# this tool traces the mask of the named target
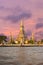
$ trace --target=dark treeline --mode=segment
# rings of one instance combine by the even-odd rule
[[[6,41],[7,37],[8,36],[3,35],[0,35],[0,42],[1,44],[4,40],[6,43],[7,39]]]

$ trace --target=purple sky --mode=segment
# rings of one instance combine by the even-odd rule
[[[43,38],[43,0],[0,0],[0,34],[2,34],[2,33],[9,36],[9,35],[11,31],[12,35],[14,35],[16,37],[18,35],[20,27],[20,22],[21,20],[24,21],[25,30],[28,37],[30,37],[33,31],[35,37],[37,38],[41,38],[39,39]]]

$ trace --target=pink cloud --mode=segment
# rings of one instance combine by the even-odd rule
[[[36,20],[39,18],[43,18],[43,1],[37,0],[0,0],[0,33],[4,33],[6,35],[10,35],[10,31],[12,34],[12,35],[16,37],[19,33],[20,27],[20,22],[21,18],[18,23],[18,19],[16,24],[15,21],[12,23],[11,24],[11,20],[13,20],[14,19],[13,16],[14,15],[15,16],[16,14],[16,18],[20,16],[18,15],[21,13],[25,13],[24,12],[28,14],[29,13],[31,12],[32,15],[33,16],[28,19],[26,17],[24,21],[25,32],[27,33],[31,33],[29,32],[33,33],[31,32],[37,33],[41,31],[42,32],[43,32],[43,28],[42,27],[37,29],[35,27],[36,25],[39,21]],[[10,20],[6,20],[5,19],[7,16],[8,18],[9,19],[8,15],[9,17],[9,14],[12,18],[12,19],[10,17]],[[25,16],[23,14],[21,15]],[[40,36],[39,33],[38,36]],[[40,22],[40,23],[41,23],[42,22]]]

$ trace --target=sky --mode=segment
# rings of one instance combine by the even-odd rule
[[[3,34],[9,36],[10,35],[10,31],[11,32],[13,36],[17,37],[18,33],[19,34],[20,29],[20,25],[21,19],[23,21],[24,25],[24,29],[26,33],[26,35],[29,37],[27,38],[31,37],[32,33],[34,33],[34,37],[37,39],[43,39],[43,0],[0,0],[0,34]]]

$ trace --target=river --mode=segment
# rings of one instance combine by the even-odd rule
[[[43,65],[43,47],[0,47],[0,65]]]

